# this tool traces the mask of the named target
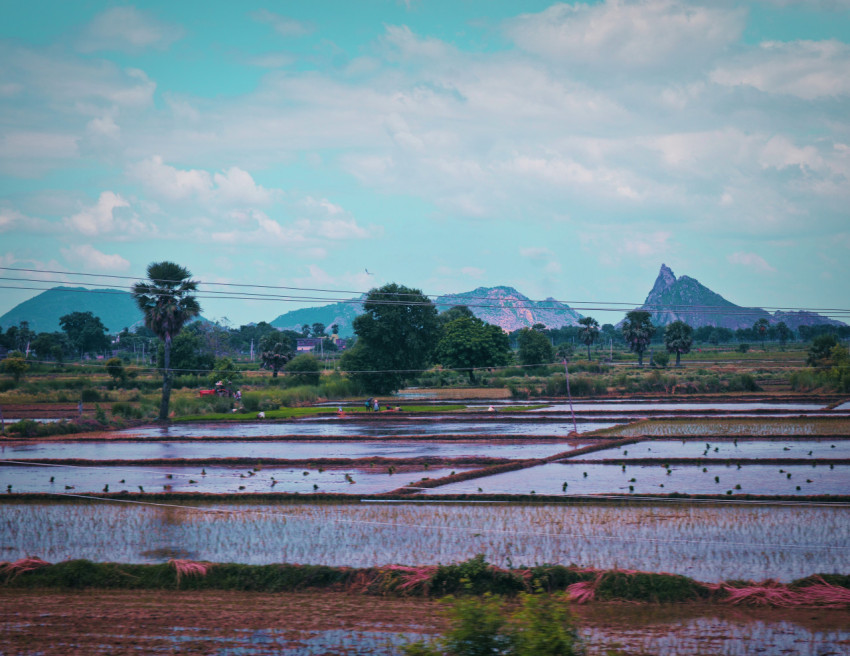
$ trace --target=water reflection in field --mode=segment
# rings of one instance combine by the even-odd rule
[[[556,442],[500,441],[495,443],[486,441],[382,440],[378,441],[291,441],[235,442],[219,441],[211,442],[189,441],[123,442],[64,442],[20,443],[0,447],[0,459],[41,459],[132,460],[174,458],[193,459],[222,458],[314,459],[323,458],[406,458],[429,457],[456,458],[474,456],[515,459],[543,458],[592,444],[587,441]]]
[[[360,422],[340,420],[314,420],[307,421],[280,422],[179,424],[167,427],[142,427],[109,433],[115,437],[131,437],[169,439],[211,437],[215,438],[228,437],[239,438],[287,436],[330,437],[397,437],[423,435],[435,436],[444,435],[476,435],[535,436],[544,435],[567,436],[573,429],[573,423],[567,420],[550,422],[469,421],[392,421]],[[578,425],[578,432],[582,433],[614,426],[618,421],[582,423]]]
[[[9,486],[16,493],[88,493],[105,491],[110,492],[194,492],[215,494],[273,492],[372,494],[387,492],[428,477],[437,478],[466,470],[462,467],[418,469],[402,472],[395,471],[386,466],[356,469],[326,469],[283,467],[265,467],[260,469],[213,466],[110,466],[96,467],[15,465],[0,468],[0,484],[4,490]]]
[[[615,448],[601,450],[580,457],[585,460],[604,460],[608,459],[627,460],[637,458],[716,458],[721,459],[780,458],[845,459],[850,458],[850,441],[832,438],[806,440],[735,440],[731,439],[699,441],[695,440],[650,440]]]
[[[628,465],[624,468],[613,464],[570,464],[568,460],[446,485],[424,491],[430,495],[461,494],[528,494],[533,493],[547,495],[576,494],[662,494],[671,493],[696,494],[726,494],[728,490],[735,494],[766,495],[850,495],[850,465],[744,465],[739,469],[733,465],[673,465],[668,469],[661,465]]]
[[[0,516],[0,548],[6,561],[33,554],[53,562],[71,557],[114,562],[162,562],[173,554],[216,562],[273,563],[280,562],[364,566],[398,563],[419,565],[463,561],[480,553],[498,566],[552,563],[679,573],[707,581],[742,578],[791,580],[818,572],[845,572],[850,542],[850,517],[844,507],[813,507],[657,504],[511,504],[371,503],[349,504],[296,503],[262,504],[210,504],[182,503],[180,507],[149,506],[107,501],[84,503],[50,503],[5,501]]]

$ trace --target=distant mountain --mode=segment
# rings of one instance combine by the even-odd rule
[[[331,325],[338,324],[340,337],[350,337],[354,335],[353,322],[358,315],[363,313],[363,307],[362,302],[353,302],[349,303],[341,302],[324,306],[299,309],[284,313],[270,322],[272,326],[281,330],[292,330],[300,332],[301,328],[304,324],[323,323],[330,334]]]
[[[582,316],[567,305],[550,298],[543,301],[533,301],[512,287],[499,286],[495,287],[481,287],[469,292],[439,296],[435,302],[439,311],[443,311],[457,305],[466,305],[475,316],[489,324],[496,325],[508,332],[541,323],[550,328],[575,325]]]
[[[75,311],[90,312],[101,319],[109,334],[115,334],[126,328],[132,329],[143,324],[143,315],[128,291],[113,289],[88,289],[81,287],[55,287],[19,304],[0,317],[0,327],[4,330],[23,321],[29,322],[29,328],[39,333],[61,331],[60,318]],[[196,320],[206,323],[211,323],[207,319],[200,315]]]
[[[688,276],[682,276],[677,279],[670,268],[663,263],[654,285],[640,309],[651,312],[653,324],[664,325],[680,320],[694,327],[707,326],[723,327],[734,330],[740,328],[750,328],[758,320],[763,318],[774,324],[784,321],[789,328],[796,330],[799,326],[821,324],[844,325],[839,322],[815,313],[805,312],[778,312],[771,314],[764,309],[738,306],[703,285],[695,279]]]
[[[438,310],[443,311],[455,305],[467,305],[474,315],[486,322],[500,327],[509,332],[524,327],[530,327],[536,323],[542,323],[551,328],[577,324],[578,319],[582,316],[568,306],[553,299],[542,301],[532,301],[512,287],[499,286],[489,288],[481,287],[469,292],[440,296],[435,301]],[[362,303],[337,303],[324,306],[294,310],[281,315],[272,321],[271,325],[279,329],[300,330],[302,325],[320,322],[329,328],[335,323],[339,326],[341,337],[353,336],[353,319],[364,311]]]
[[[60,317],[73,312],[90,312],[101,319],[109,333],[118,333],[125,327],[132,329],[143,321],[143,316],[133,300],[129,292],[113,289],[105,289],[91,290],[80,287],[55,287],[19,304],[0,317],[0,326],[4,329],[27,320],[31,329],[37,332],[52,332],[62,330],[59,321]]]

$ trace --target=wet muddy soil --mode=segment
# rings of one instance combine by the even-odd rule
[[[133,654],[399,654],[401,645],[436,635],[446,627],[439,602],[417,598],[383,598],[333,592],[311,592],[272,594],[230,592],[120,591],[92,591],[76,592],[0,590],[0,653],[26,655]],[[850,646],[850,612],[823,610],[736,609],[704,605],[645,605],[597,604],[574,607],[580,632],[587,644],[589,656],[612,654],[675,656],[679,654],[846,654]]]

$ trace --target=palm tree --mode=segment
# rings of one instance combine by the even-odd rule
[[[133,286],[132,294],[140,310],[144,313],[145,325],[164,341],[164,350],[163,384],[159,420],[166,421],[168,417],[172,376],[170,369],[170,360],[172,341],[188,321],[199,314],[201,310],[199,303],[191,293],[197,290],[197,282],[190,280],[191,274],[187,269],[172,262],[165,261],[152,263],[147,268],[148,281],[138,283]]]
[[[649,312],[638,310],[627,312],[627,316],[621,325],[621,329],[623,336],[631,351],[638,354],[639,361],[638,366],[642,368],[642,360],[643,354],[650,343],[652,336],[656,333],[656,328],[651,321],[651,316]]]
[[[587,347],[588,360],[592,360],[590,346],[597,341],[599,334],[599,322],[590,316],[579,319],[578,323],[582,326],[579,330],[579,335],[581,340]]]

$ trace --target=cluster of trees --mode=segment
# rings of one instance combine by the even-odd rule
[[[279,331],[266,322],[231,329],[195,320],[202,310],[194,295],[197,285],[188,270],[170,261],[149,264],[147,281],[134,285],[132,294],[144,316],[144,325],[131,333],[126,327],[112,344],[100,319],[89,312],[74,312],[60,318],[62,332],[37,334],[24,322],[0,334],[0,344],[14,349],[3,368],[18,379],[28,367],[25,354],[34,349],[39,357],[60,360],[67,354],[101,352],[116,346],[121,351],[152,357],[153,352],[164,379],[159,419],[166,419],[174,373],[206,374],[233,382],[240,375],[230,355],[253,350],[274,378],[282,371],[295,375],[299,383],[318,384],[321,365],[312,356],[296,356],[296,340],[307,335],[327,339],[325,324],[304,325],[301,332]],[[541,323],[509,334],[475,317],[467,307],[455,306],[441,313],[421,291],[393,283],[370,291],[364,302],[364,313],[355,319],[356,344],[342,355],[340,367],[368,391],[381,394],[395,391],[433,365],[467,371],[471,382],[477,369],[505,366],[517,359],[521,365],[542,365],[570,356],[576,343],[586,346],[588,359],[592,358],[591,347],[602,340],[614,339],[618,332],[612,324],[600,325],[593,317],[583,317],[577,326],[548,329]],[[679,367],[682,355],[689,353],[695,340],[726,341],[733,332],[722,328],[694,328],[679,320],[661,329],[652,324],[650,312],[637,310],[628,313],[619,331],[628,348],[637,354],[640,367],[651,344],[661,342]],[[828,326],[799,331],[801,336],[817,333],[809,363],[816,367],[828,359],[844,361],[835,334],[841,330]],[[773,326],[760,318],[752,328],[734,334],[763,342],[774,337],[783,344],[794,336],[783,322]],[[117,380],[125,376],[121,359],[108,360],[107,371]],[[332,334],[338,334],[338,326],[331,326]]]

